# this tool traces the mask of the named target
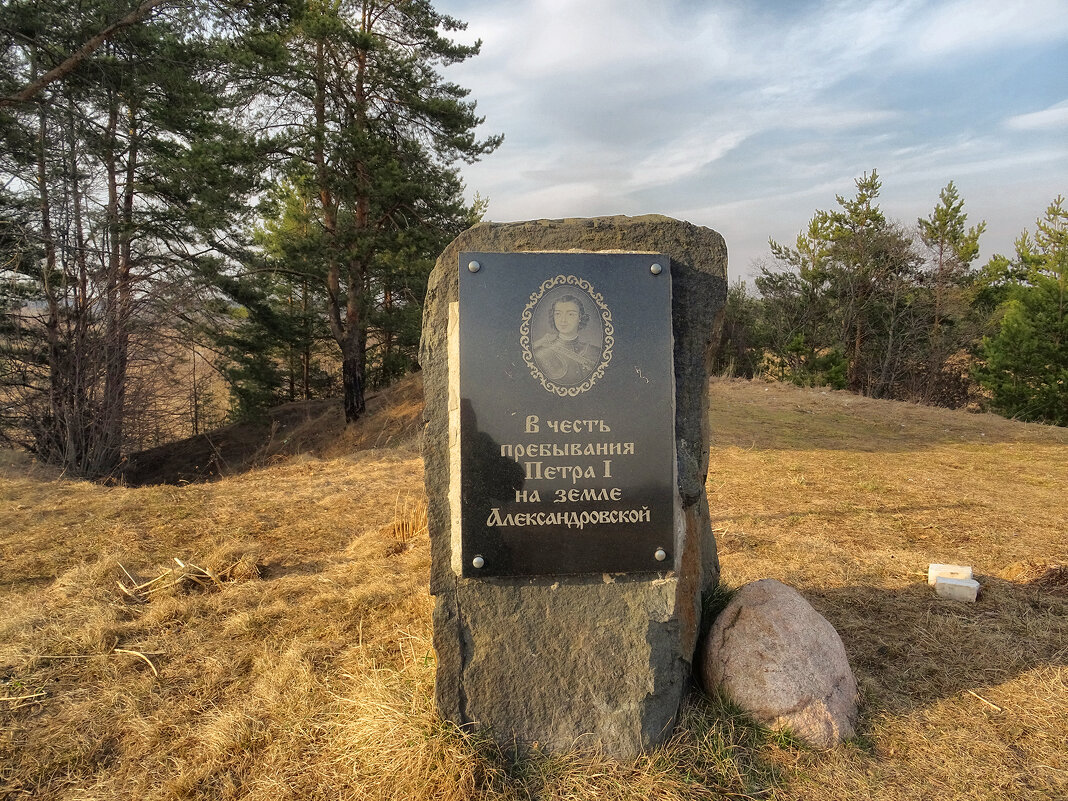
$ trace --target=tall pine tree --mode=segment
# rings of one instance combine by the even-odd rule
[[[913,290],[919,261],[904,230],[886,218],[877,204],[881,183],[875,170],[855,181],[857,192],[853,198],[837,197],[838,209],[816,212],[805,231],[798,235],[794,248],[770,242],[774,257],[788,268],[784,271],[763,270],[755,282],[763,293],[771,346],[775,351],[783,376],[800,383],[825,383],[876,397],[899,397],[902,383],[916,368],[918,306]]]
[[[370,355],[379,354],[379,367],[388,374],[397,368],[391,361],[397,336],[411,337],[412,315],[434,255],[467,224],[469,211],[465,208],[456,161],[474,161],[498,147],[500,135],[479,139],[474,132],[481,122],[465,89],[445,80],[438,70],[476,55],[481,44],[458,45],[447,34],[463,29],[463,23],[436,11],[424,0],[385,4],[369,0],[309,0],[279,42],[286,64],[265,83],[273,124],[284,126],[288,178],[307,190],[313,222],[303,251],[318,268],[328,324],[341,353],[346,421],[354,421],[364,412]]]
[[[933,403],[961,403],[967,395],[967,379],[959,370],[952,370],[946,365],[949,359],[972,344],[975,333],[969,325],[971,293],[975,277],[972,266],[979,253],[979,239],[986,227],[985,222],[966,228],[967,215],[954,183],[950,181],[940,194],[938,203],[928,217],[917,220],[920,237],[928,252],[923,278],[930,295],[928,356],[922,398]]]
[[[188,297],[189,278],[201,262],[229,249],[227,234],[243,211],[243,199],[258,181],[257,164],[247,139],[233,123],[232,105],[243,100],[232,93],[227,69],[233,53],[234,23],[244,24],[256,9],[187,0],[131,5],[117,0],[91,0],[76,4],[59,0],[15,0],[0,9],[0,32],[6,48],[0,75],[0,135],[3,217],[19,223],[4,234],[5,261],[18,275],[11,284],[34,295],[11,310],[4,345],[6,397],[10,412],[0,435],[80,474],[103,475],[117,467],[125,445],[128,372],[142,334],[166,329]]]
[[[999,307],[1000,323],[996,334],[984,339],[981,352],[985,361],[979,372],[979,381],[991,392],[993,408],[1018,419],[1068,425],[1068,213],[1062,196],[1048,206],[1044,218],[1037,220],[1034,237],[1025,231],[1017,241],[1015,263],[997,256],[991,261],[1001,269],[1007,298]]]

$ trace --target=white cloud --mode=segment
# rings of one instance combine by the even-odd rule
[[[497,220],[513,220],[603,215],[617,212],[611,206],[610,195],[605,193],[603,184],[584,182],[569,182],[555,184],[517,193],[497,203],[491,198],[490,218]]]
[[[668,184],[694,174],[710,164],[718,160],[737,147],[746,138],[747,132],[740,130],[717,134],[708,129],[701,129],[672,140],[640,161],[632,170],[631,185],[636,188]]]
[[[913,20],[911,53],[931,58],[944,58],[963,51],[988,51],[994,49],[1025,46],[1030,44],[1062,38],[1068,33],[1068,14],[1063,0],[956,0],[948,3],[933,3]]]
[[[766,49],[765,54],[773,54],[771,64],[775,75],[786,76],[795,89],[809,92],[822,89],[830,84],[871,68],[871,62],[882,57],[896,40],[915,2],[880,2],[866,4],[840,3],[814,7],[806,17],[785,31],[785,35],[779,46]]]
[[[733,275],[766,250],[767,237],[790,241],[817,208],[833,207],[835,194],[852,194],[853,179],[875,166],[883,177],[886,212],[907,221],[928,213],[948,179],[957,180],[975,217],[991,222],[984,248],[1011,249],[1005,230],[1019,233],[1062,185],[1068,150],[1044,137],[1023,137],[1009,132],[1068,130],[1068,100],[1043,108],[1054,97],[1063,97],[1061,71],[1039,68],[1021,79],[1023,47],[1031,63],[1065,64],[1068,23],[1065,0],[832,0],[794,5],[725,0],[710,4],[679,0],[509,0],[491,4],[472,0],[438,0],[437,7],[471,23],[469,37],[484,39],[482,55],[448,70],[448,78],[472,89],[489,132],[505,132],[505,146],[482,162],[462,170],[469,187],[490,198],[490,220],[662,212],[718,229],[729,241]],[[961,76],[971,73],[971,90]]]
[[[658,7],[636,0],[585,0],[581,3],[568,0],[529,0],[506,5],[484,4],[472,8],[467,18],[470,23],[465,39],[483,38],[484,43],[478,66],[460,68],[471,73],[483,70],[508,74],[514,80],[528,86],[541,81],[587,79],[590,75],[601,73],[612,76],[627,75],[637,70],[653,68],[671,59],[669,21]]]
[[[793,116],[782,121],[782,127],[811,129],[823,132],[849,130],[877,125],[884,126],[900,118],[901,113],[890,110],[824,106],[805,109],[803,115]]]
[[[1006,127],[1015,130],[1053,130],[1068,131],[1068,99],[1039,111],[1017,115],[1009,118],[1005,122]]]
[[[661,22],[652,7],[640,2],[613,2],[609,0],[587,0],[577,3],[570,0],[533,0],[522,33],[522,43],[513,54],[513,67],[532,79],[609,70],[629,71],[636,60],[646,65],[666,56],[666,51],[649,46],[661,38],[656,34]]]

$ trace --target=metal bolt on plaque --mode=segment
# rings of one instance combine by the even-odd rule
[[[668,557],[666,552],[664,548],[659,548],[655,551],[654,556],[657,561],[663,561]]]
[[[481,266],[479,262],[473,260],[468,263],[468,270],[472,273],[476,273],[480,270]]]
[[[650,266],[650,271],[653,275],[657,275],[661,274],[663,268],[659,263],[655,263]]]
[[[476,555],[472,560],[472,564],[475,568],[479,569],[485,566],[485,559],[480,555]]]

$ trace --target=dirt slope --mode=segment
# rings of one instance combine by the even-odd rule
[[[415,373],[387,389],[368,395],[366,417],[352,426],[346,426],[340,399],[303,401],[285,404],[270,410],[267,421],[233,424],[210,432],[130,455],[120,472],[121,482],[131,487],[155,484],[182,484],[233,475],[297,453],[334,454],[366,447],[387,447],[414,435],[420,424],[422,384],[420,375]]]

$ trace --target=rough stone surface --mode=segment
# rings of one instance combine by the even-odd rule
[[[773,728],[786,728],[817,747],[828,748],[853,735],[857,712],[857,687],[843,644],[835,629],[796,590],[771,578],[743,585],[713,624],[700,659],[700,675],[707,690],[720,689],[759,721]]]
[[[432,551],[431,592],[435,595],[434,642],[437,655],[436,698],[439,713],[458,724],[482,727],[506,747],[534,744],[554,751],[589,747],[625,760],[669,737],[686,689],[699,628],[700,592],[718,581],[719,566],[704,486],[708,466],[707,365],[714,351],[726,294],[726,246],[717,232],[661,216],[619,217],[477,225],[460,235],[442,254],[430,278],[424,314],[421,353],[426,401],[424,455]],[[538,251],[659,252],[672,258],[678,481],[677,526],[684,528],[677,570],[659,578],[599,575],[524,579],[462,579],[453,570],[449,498],[448,331],[449,305],[457,300],[457,264],[460,251],[505,252]]]

